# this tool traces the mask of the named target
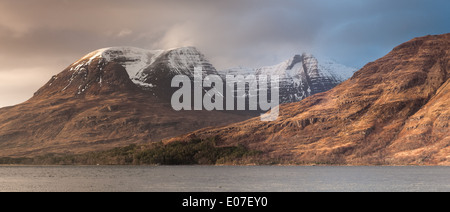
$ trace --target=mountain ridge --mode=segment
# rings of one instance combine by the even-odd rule
[[[281,105],[279,118],[275,122],[263,123],[256,118],[214,129],[204,129],[167,140],[166,142],[215,138],[219,146],[245,145],[250,149],[265,152],[260,158],[268,160],[279,160],[302,164],[346,164],[355,165],[362,164],[405,165],[409,164],[450,165],[450,137],[449,133],[450,107],[449,75],[450,67],[450,34],[444,34],[415,38],[398,46],[385,56],[364,66],[349,79],[330,90],[308,97],[301,101]]]
[[[42,155],[47,153],[68,154],[77,154],[92,151],[101,151],[106,149],[134,144],[151,143],[207,127],[211,129],[215,127],[243,121],[255,116],[254,114],[240,113],[232,111],[174,111],[167,100],[171,95],[170,81],[175,74],[186,74],[192,77],[194,67],[198,65],[203,67],[203,74],[219,74],[203,54],[193,47],[178,48],[169,50],[146,50],[130,47],[111,47],[94,51],[84,56],[58,74],[54,76],[43,86],[26,102],[10,107],[0,109],[0,149],[0,156],[10,156],[14,157]],[[290,70],[297,66],[303,70],[304,64],[295,63]],[[314,59],[305,56],[301,59],[309,58],[314,64]],[[312,71],[318,75],[317,69]]]
[[[278,75],[280,78],[280,103],[289,103],[299,101],[311,95],[329,90],[350,77],[356,70],[356,69],[345,66],[326,58],[317,58],[311,54],[305,53],[301,54],[297,54],[287,60],[275,65],[256,68],[248,68],[242,67],[220,70],[219,72],[224,79],[226,74],[236,75],[240,74],[245,76],[250,75]]]

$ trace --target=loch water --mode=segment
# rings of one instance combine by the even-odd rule
[[[395,191],[408,192],[439,191],[450,192],[450,167],[432,166],[0,166],[0,191],[29,192],[67,192],[91,191],[98,192],[139,192],[143,191],[154,192],[312,192],[318,191],[345,192],[386,192]]]

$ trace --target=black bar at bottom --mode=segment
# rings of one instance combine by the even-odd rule
[[[88,211],[96,210],[103,211],[107,210],[116,211],[226,211],[275,211],[288,208],[296,211],[327,210],[340,211],[338,210],[355,211],[398,209],[409,209],[413,210],[422,207],[439,209],[442,204],[430,204],[435,197],[426,199],[423,195],[418,197],[403,193],[327,193],[267,192],[154,192],[130,193],[124,192],[106,193],[100,192],[78,193],[66,193],[42,192],[40,193],[2,193],[1,199],[4,207],[13,206],[18,209],[28,208],[35,210],[45,209],[49,210],[56,209],[60,211],[64,209]]]

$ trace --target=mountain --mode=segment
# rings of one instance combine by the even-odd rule
[[[181,74],[186,75],[193,79],[194,67],[202,67],[203,74],[218,74],[214,67],[208,61],[203,54],[198,51],[195,47],[185,47],[167,50],[148,50],[132,47],[111,47],[93,51],[71,65],[65,72],[72,73],[63,75],[71,78],[58,81],[63,83],[64,87],[60,90],[54,88],[54,80],[61,78],[60,74],[56,75],[43,87],[34,95],[50,91],[49,95],[53,95],[57,92],[62,92],[71,94],[82,95],[88,87],[94,84],[104,86],[110,82],[106,81],[102,73],[94,75],[89,73],[90,79],[86,79],[88,72],[88,68],[93,69],[97,68],[101,72],[106,65],[110,63],[114,63],[123,67],[128,75],[128,78],[125,75],[121,76],[122,80],[116,84],[123,87],[126,84],[130,84],[129,78],[136,86],[158,98],[168,100],[172,96],[171,79],[176,75]],[[71,81],[81,79],[80,83],[74,83]],[[91,93],[96,89],[89,89]],[[93,63],[98,67],[92,67]],[[53,85],[51,89],[48,88]]]
[[[166,50],[158,50],[152,51],[129,47],[112,47],[98,50],[90,53],[80,59],[53,77],[43,86],[26,102],[10,107],[0,108],[0,156],[29,156],[50,153],[79,153],[97,150],[102,150],[134,143],[147,143],[178,135],[202,128],[228,124],[247,119],[251,116],[219,111],[174,111],[167,101],[170,97],[168,91],[172,77],[177,74],[192,74],[194,66],[202,66],[205,73],[212,74],[216,73],[214,68],[196,48],[188,47]]]
[[[155,96],[159,97],[163,99],[169,100],[176,89],[170,87],[172,78],[176,75],[184,75],[189,76],[194,81],[194,67],[202,67],[203,76],[212,74],[215,75],[219,75],[211,63],[207,60],[203,54],[198,51],[195,47],[184,47],[160,52],[155,59],[152,58],[146,67],[138,71],[132,78],[135,83],[153,92]]]
[[[299,102],[281,105],[279,118],[273,122],[262,122],[257,118],[214,129],[202,129],[167,141],[186,141],[200,139],[214,138],[218,146],[230,146],[243,145],[250,149],[260,151],[264,154],[254,159],[258,161],[274,161],[284,163],[309,164],[373,164],[404,165],[409,164],[450,165],[450,133],[449,129],[450,113],[450,34],[444,34],[415,38],[398,46],[385,56],[364,66],[349,79],[330,90],[310,96]]]
[[[97,50],[85,55],[62,71],[51,78],[48,82],[35,92],[33,97],[24,103],[0,109],[0,156],[31,156],[49,153],[79,153],[102,150],[137,143],[149,143],[176,136],[206,127],[214,127],[242,121],[259,115],[259,111],[175,111],[170,104],[171,97],[176,88],[170,87],[172,78],[176,75],[184,74],[194,81],[194,67],[202,66],[203,76],[220,74],[201,52],[194,47],[185,47],[166,50],[148,50],[132,47],[111,47]],[[268,67],[252,70],[256,74],[279,74],[283,77],[284,89],[286,101],[295,101],[308,95],[330,89],[345,78],[333,72],[339,66],[332,62],[317,64],[317,60],[311,56],[303,54],[272,68]],[[301,90],[303,96],[298,96]]]
[[[278,75],[280,78],[280,90],[279,88],[280,103],[287,103],[296,102],[312,95],[326,91],[334,87],[352,76],[356,69],[339,64],[332,60],[324,58],[319,59],[310,54],[304,53],[301,55],[296,55],[289,59],[277,65],[257,68],[256,69],[241,67],[227,69],[219,71],[223,79],[227,75],[242,75],[246,76],[251,75]]]

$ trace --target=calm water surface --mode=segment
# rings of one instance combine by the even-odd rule
[[[450,167],[326,167],[318,166],[314,167],[294,166],[154,166],[21,166],[0,166],[0,191],[152,191],[156,192],[175,191],[191,192],[214,191],[232,191],[239,192],[252,191],[256,192],[263,191],[362,191],[450,191]]]

